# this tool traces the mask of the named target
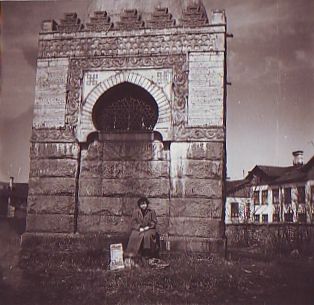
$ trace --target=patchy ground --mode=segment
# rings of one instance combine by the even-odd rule
[[[99,250],[86,250],[78,249],[73,253],[73,247],[63,244],[59,246],[58,253],[52,253],[48,245],[41,249],[41,255],[32,255],[25,253],[21,253],[21,261],[19,265],[19,236],[11,225],[2,221],[0,225],[0,264],[1,268],[0,289],[0,304],[29,305],[56,305],[138,304],[245,304],[302,305],[314,303],[314,261],[310,258],[279,258],[269,261],[253,255],[248,255],[248,251],[233,250],[229,260],[211,256],[165,255],[163,259],[170,263],[170,267],[162,270],[155,270],[148,267],[142,267],[137,269],[118,271],[108,271],[104,252]]]

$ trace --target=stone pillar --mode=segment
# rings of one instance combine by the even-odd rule
[[[172,183],[171,188],[170,211],[170,221],[169,236],[171,249],[176,249],[205,252],[212,250],[219,251],[223,249],[223,243],[222,239],[223,233],[222,209],[223,197],[222,189],[223,177],[223,162],[224,150],[223,143],[215,142],[192,142],[188,143],[173,143],[171,146],[171,175]]]
[[[39,59],[37,65],[36,89],[32,138],[31,140],[29,189],[27,221],[26,232],[37,232],[71,233],[74,231],[74,221],[76,186],[76,178],[78,165],[79,151],[79,147],[70,128],[65,126],[66,100],[68,68],[68,58],[59,58],[57,59]]]

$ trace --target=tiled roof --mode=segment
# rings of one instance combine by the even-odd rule
[[[247,192],[249,191],[250,183],[251,182],[246,179],[244,179],[240,180],[226,181],[226,193],[228,196],[245,197],[247,196]]]
[[[293,168],[293,166],[287,167],[271,166],[257,165],[257,167],[269,177],[271,178],[276,177],[278,177],[282,175],[288,170],[291,168]]]
[[[275,184],[287,183],[296,181],[305,181],[309,179],[314,179],[314,156],[304,165],[297,165],[285,167],[273,166],[256,165],[246,178],[247,179],[252,181],[254,179],[254,175],[262,179],[260,180],[268,183]]]

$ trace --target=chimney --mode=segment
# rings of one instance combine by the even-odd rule
[[[9,187],[12,192],[14,180],[14,177],[10,177],[9,183]]]
[[[303,165],[303,151],[301,150],[297,150],[299,151],[295,151],[291,154],[293,154],[293,165],[295,166],[299,165]]]

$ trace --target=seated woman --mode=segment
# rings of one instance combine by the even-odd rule
[[[126,256],[130,257],[143,256],[147,258],[155,257],[158,253],[159,245],[157,241],[157,234],[156,229],[157,219],[156,214],[154,210],[148,208],[149,202],[146,197],[142,197],[137,201],[138,207],[133,212],[132,216],[131,225],[131,232],[128,243],[126,251]]]

